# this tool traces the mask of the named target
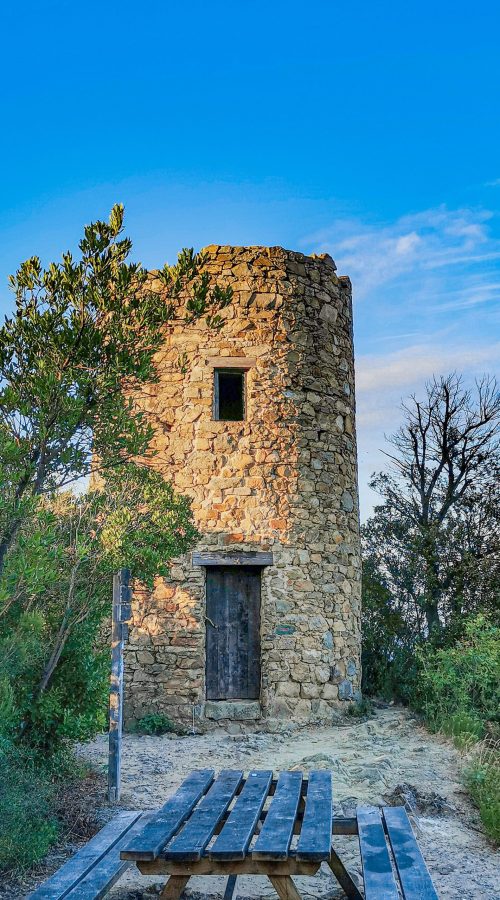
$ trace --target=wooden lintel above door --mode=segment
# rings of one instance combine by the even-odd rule
[[[208,367],[226,369],[230,368],[243,369],[249,369],[255,367],[257,362],[256,358],[248,357],[211,357],[206,360]]]
[[[244,551],[238,552],[234,551],[226,552],[198,552],[194,551],[192,555],[192,566],[273,566],[273,554],[270,552],[264,552]]]

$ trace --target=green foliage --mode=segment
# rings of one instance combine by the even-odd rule
[[[50,779],[30,758],[23,755],[6,740],[0,738],[0,778],[2,802],[2,814],[0,818],[0,871],[25,870],[42,858],[58,835],[58,824],[52,812],[52,803],[54,790]]]
[[[107,566],[114,571],[121,566],[129,567],[138,581],[152,588],[155,577],[168,575],[169,561],[189,549],[195,542],[199,535],[193,523],[190,500],[175,493],[170,483],[159,473],[149,468],[130,464],[106,475],[105,488],[96,498],[99,509],[97,516],[101,523],[100,539]],[[103,519],[102,509],[106,513]]]
[[[469,762],[465,774],[465,782],[478,808],[487,833],[497,844],[500,840],[500,744],[493,739],[500,731],[500,630],[482,615],[468,621],[465,628],[465,636],[452,647],[436,650],[430,647],[420,651],[418,688],[412,701],[423,713],[431,730],[438,730],[451,737],[458,748],[469,753]]]
[[[142,734],[159,736],[168,733],[175,733],[176,727],[168,717],[162,714],[157,714],[153,713],[144,716],[137,720],[134,730],[138,733]]]
[[[466,749],[478,741],[483,737],[485,730],[483,721],[478,716],[463,710],[459,710],[458,712],[449,714],[441,719],[441,725],[440,729],[443,733],[452,738],[455,745],[460,749]],[[433,718],[428,720],[428,725],[435,730],[435,719]]]
[[[72,741],[86,739],[105,725],[110,651],[102,629],[109,613],[112,575],[120,566],[132,569],[136,591],[152,588],[155,577],[167,574],[169,559],[189,550],[197,536],[189,506],[156,471],[130,463],[131,459],[151,460],[153,429],[141,405],[140,386],[156,382],[155,353],[163,341],[164,325],[175,320],[188,323],[202,316],[210,329],[222,326],[221,311],[231,302],[232,292],[211,284],[209,274],[200,271],[206,259],[192,250],[181,251],[176,266],[166,266],[151,279],[139,263],[130,263],[131,240],[123,237],[123,206],[114,206],[108,222],[98,221],[85,228],[77,260],[70,252],[44,270],[36,255],[22,264],[10,281],[16,300],[15,311],[0,328],[0,782],[3,800],[0,827],[0,867],[9,868],[14,859],[24,867],[43,855],[58,830],[50,814],[52,780],[61,777],[62,754]],[[61,491],[70,483],[92,472],[100,474],[99,486],[78,497]]]
[[[135,573],[136,583],[150,589],[157,575],[167,575],[169,560],[190,548],[197,536],[188,500],[177,495],[157,471],[130,464],[110,472],[100,488],[79,496],[67,493],[39,502],[30,519],[25,522],[8,557],[0,587],[0,732],[46,755],[73,740],[85,740],[105,726],[109,675],[109,645],[101,625],[109,615],[112,577],[118,567],[127,566]]]
[[[61,808],[60,792],[63,785],[65,793],[68,786],[82,776],[83,772],[71,752],[65,748],[44,758],[36,751],[0,735],[0,776],[2,811],[0,818],[0,872],[20,874],[42,859],[61,833],[61,813],[64,822],[64,813]]]
[[[465,781],[472,798],[478,807],[485,830],[488,835],[496,844],[500,844],[500,745],[492,746],[486,743],[474,753],[465,774]]]
[[[404,597],[393,596],[372,557],[366,555],[363,561],[362,601],[362,687],[364,694],[409,702],[417,676],[417,667],[415,651],[420,639],[414,622],[408,617]]]
[[[500,557],[498,540],[499,472],[498,422],[500,417],[500,398],[496,381],[485,376],[477,382],[475,393],[465,390],[457,373],[428,383],[424,400],[413,398],[403,407],[404,421],[397,434],[391,438],[390,471],[373,476],[371,485],[384,499],[362,529],[363,569],[362,652],[364,693],[396,698],[421,710],[429,727],[450,736],[458,748],[466,751],[500,730],[500,630],[498,626],[498,598],[500,590]],[[498,836],[498,780],[495,794],[494,778],[498,776],[498,749],[494,760],[471,769],[468,781],[489,834]]]
[[[363,575],[362,631],[363,635],[363,690],[411,703],[419,681],[417,650],[429,644],[436,648],[448,648],[463,637],[466,621],[480,613],[497,614],[500,585],[500,560],[497,519],[500,479],[494,476],[498,465],[498,448],[492,424],[498,416],[498,401],[493,386],[486,379],[479,387],[479,401],[476,409],[468,392],[461,393],[459,377],[451,376],[429,386],[427,402],[404,408],[407,420],[393,440],[397,453],[391,457],[394,473],[381,473],[372,479],[371,486],[383,496],[384,503],[375,507],[373,515],[362,527]],[[450,473],[459,462],[463,488],[457,494],[448,484]],[[467,444],[467,422],[474,434],[473,447]],[[451,453],[450,446],[454,441],[457,445],[448,466],[442,460]],[[453,405],[453,426],[446,411],[448,402]],[[457,460],[463,451],[468,462]]]
[[[442,730],[457,738],[458,742],[465,740],[476,740],[482,737],[489,723],[500,725],[500,629],[489,622],[481,615],[467,622],[465,637],[450,648],[434,650],[428,648],[420,652],[418,690],[415,702],[424,714],[429,725],[436,730]]]
[[[108,470],[129,458],[149,454],[153,428],[135,399],[142,384],[157,381],[154,355],[163,340],[164,326],[175,318],[188,322],[205,315],[209,326],[220,327],[220,311],[231,302],[232,292],[211,284],[208,272],[198,273],[205,259],[191,250],[180,251],[177,266],[165,266],[153,281],[139,263],[128,262],[132,241],[121,236],[123,227],[123,207],[117,204],[112,211],[108,222],[98,221],[85,228],[78,260],[68,253],[44,270],[36,255],[23,263],[10,281],[16,300],[16,310],[0,329],[0,571],[17,530],[33,509],[33,498],[63,486],[89,472],[92,462]],[[178,295],[185,289],[187,299],[183,308]],[[160,284],[159,291],[150,287]]]
[[[362,699],[354,703],[349,704],[347,711],[348,715],[355,718],[361,718],[368,715],[372,712],[372,703],[366,698],[362,698]]]
[[[495,625],[494,611],[498,602],[498,567],[488,553],[483,560],[481,548],[482,534],[474,526],[473,518],[486,522],[486,534],[490,533],[491,508],[480,502],[468,519],[467,529],[455,516],[441,534],[441,550],[449,574],[447,593],[442,595],[440,610],[444,624],[438,635],[429,635],[425,613],[425,588],[420,571],[418,531],[401,523],[401,518],[387,506],[376,509],[374,518],[363,528],[363,687],[365,692],[390,697],[408,703],[422,712],[429,727],[451,737],[456,746],[471,756],[464,781],[478,807],[486,832],[497,843],[500,839],[500,757],[498,747],[482,741],[500,730],[500,629]],[[466,615],[479,608],[492,611],[489,618],[483,615]],[[476,542],[477,554],[469,552],[471,539]],[[467,543],[461,541],[468,529]]]

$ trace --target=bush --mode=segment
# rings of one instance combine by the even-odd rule
[[[37,692],[50,633],[46,618],[41,613],[20,615],[17,623],[11,620],[11,633],[0,632],[0,734],[22,744],[23,750],[35,749],[48,759],[51,753],[59,751],[72,740],[86,740],[105,727],[109,677],[109,650],[97,646],[96,632],[99,624],[93,616],[79,624],[66,642],[51,684],[40,697]]]
[[[167,575],[169,560],[190,548],[197,536],[188,499],[175,494],[170,484],[157,472],[130,464],[108,474],[101,487],[78,496],[65,492],[40,501],[17,534],[15,544],[11,547],[0,583],[0,732],[48,757],[75,740],[87,740],[106,725],[109,672],[109,644],[102,625],[110,614],[112,574],[126,562],[143,589],[152,589],[156,575]]]
[[[500,841],[500,751],[495,739],[500,733],[500,629],[484,616],[480,615],[463,623],[463,636],[452,645],[438,648],[415,638],[409,625],[390,601],[390,596],[379,579],[374,577],[368,564],[364,565],[364,580],[363,687],[366,692],[405,701],[422,713],[429,728],[450,736],[457,747],[468,752],[469,760],[465,775],[465,781],[472,798],[477,805],[487,834],[495,841]]]
[[[488,835],[495,843],[500,844],[500,744],[492,745],[484,744],[473,753],[471,762],[465,772],[465,781],[472,798],[478,807],[483,824]]]
[[[96,634],[99,624],[97,617],[88,619],[75,628],[64,649],[51,686],[42,696],[34,701],[30,696],[22,715],[27,727],[24,738],[29,744],[48,756],[75,741],[86,741],[106,728],[107,704],[109,692],[109,651],[107,647],[100,646]]]
[[[30,757],[23,756],[5,740],[0,740],[0,779],[2,798],[2,813],[0,817],[0,871],[25,870],[38,861],[45,855],[58,834],[58,824],[52,812],[52,804],[54,788],[49,775],[45,770],[39,770]]]
[[[367,698],[363,698],[357,702],[349,704],[347,711],[347,715],[356,718],[361,718],[367,716],[371,714],[373,709],[372,704]]]
[[[494,740],[500,729],[500,629],[492,624],[482,615],[467,622],[464,638],[448,649],[433,650],[429,649],[419,654],[420,686],[415,702],[422,711],[430,728],[451,736],[456,746],[469,751],[469,763],[465,772],[465,781],[472,798],[479,808],[480,816],[487,833],[493,841],[500,842],[500,743]]]
[[[137,720],[134,730],[140,734],[154,735],[158,736],[167,733],[171,733],[176,731],[176,727],[169,718],[162,714],[148,714]]]
[[[441,730],[454,737],[458,744],[478,740],[486,734],[489,725],[494,729],[500,722],[500,629],[492,624],[482,615],[467,622],[464,638],[450,648],[436,650],[428,648],[420,652],[418,691],[413,702],[423,713],[432,730]]]
[[[371,559],[365,559],[363,563],[362,600],[362,688],[363,694],[409,703],[413,696],[418,675],[418,666],[415,651],[419,641],[419,637],[412,623],[406,619],[404,606],[397,604],[375,568]]]
[[[482,739],[485,729],[484,724],[479,717],[464,710],[459,710],[455,713],[449,714],[441,720],[440,729],[443,733],[452,738],[455,745],[460,749],[466,749],[473,745]]]

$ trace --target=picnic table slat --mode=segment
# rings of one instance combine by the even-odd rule
[[[214,769],[206,769],[194,771],[188,776],[175,793],[152,818],[142,831],[135,836],[121,851],[121,858],[125,860],[153,860],[157,858],[163,848],[173,837],[192,811],[200,799],[214,781]]]
[[[248,849],[268,793],[272,779],[272,771],[252,771],[248,776],[241,792],[221,831],[209,853],[210,859],[227,861],[244,859]]]
[[[329,859],[331,847],[333,810],[332,785],[331,771],[323,770],[313,770],[309,775],[305,809],[301,830],[297,846],[297,860],[321,861]]]
[[[141,831],[145,821],[149,821],[151,815],[146,813],[138,819],[130,829],[112,848],[100,861],[98,865],[91,869],[85,877],[80,880],[76,886],[65,895],[65,900],[100,900],[106,896],[111,888],[132,864],[130,861],[121,860],[120,852],[133,835]]]
[[[189,861],[198,861],[214,833],[216,827],[222,819],[232,800],[243,778],[243,772],[234,770],[223,770],[192,814],[189,820],[162,853],[165,859],[169,860],[182,859]]]
[[[366,900],[378,900],[382,897],[386,900],[399,900],[399,893],[394,877],[382,822],[380,809],[370,807],[368,808],[358,808],[357,814],[359,841],[363,872],[365,895]]]
[[[414,835],[405,807],[383,808],[383,814],[403,893],[405,900],[438,900],[438,896],[433,884],[428,870]]]
[[[141,816],[141,812],[121,812],[105,826],[80,850],[73,856],[51,877],[47,880],[31,894],[29,900],[62,900],[67,897],[69,893],[103,858],[121,839],[128,835],[129,831]]]
[[[280,860],[287,859],[294,831],[294,827],[301,795],[302,773],[298,771],[282,772],[279,776],[276,790],[262,828],[252,852],[252,857],[258,859],[275,859]]]

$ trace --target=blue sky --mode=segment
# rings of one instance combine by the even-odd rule
[[[0,311],[12,306],[6,278],[24,258],[36,253],[46,262],[77,243],[84,222],[106,215],[114,201],[125,202],[127,227],[139,259],[150,267],[174,260],[179,247],[215,243],[282,245],[308,253],[327,250],[354,284],[360,478],[363,514],[375,499],[366,487],[369,473],[384,466],[384,435],[398,427],[400,397],[421,392],[428,377],[458,369],[470,381],[477,373],[498,371],[500,352],[500,65],[499,61],[500,5],[496,2],[310,2],[151,2],[46,2],[5,4],[0,15],[1,52],[0,237]]]

